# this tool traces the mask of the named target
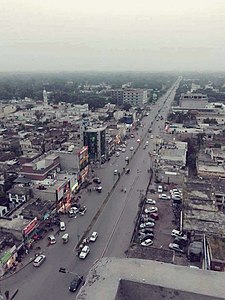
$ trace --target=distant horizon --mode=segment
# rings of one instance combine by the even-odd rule
[[[151,74],[158,73],[179,73],[179,75],[181,75],[187,73],[215,73],[225,73],[225,69],[223,70],[211,70],[207,69],[197,70],[96,70],[90,70],[86,69],[88,70],[27,70],[22,71],[18,70],[10,71],[0,71],[0,75],[5,74],[47,74],[68,73],[153,73]]]
[[[1,2],[0,19],[0,33],[1,37],[0,50],[1,55],[0,68],[3,72],[72,72],[77,71],[119,72],[123,71],[132,72],[225,72],[225,0],[191,0],[187,1],[173,0],[143,0],[139,1],[122,0],[107,1],[101,0],[88,0],[77,2],[73,0],[67,0],[63,2],[59,0],[47,0],[43,1],[27,0],[5,0]]]

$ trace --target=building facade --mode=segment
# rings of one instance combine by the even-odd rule
[[[83,144],[88,147],[88,151],[89,159],[93,161],[100,161],[107,156],[106,141],[106,125],[105,127],[97,128],[87,128],[83,130]]]
[[[125,89],[123,92],[123,103],[128,103],[132,106],[142,106],[147,103],[147,98],[148,100],[147,94],[147,90],[139,89]]]

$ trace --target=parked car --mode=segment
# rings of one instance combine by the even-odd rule
[[[86,246],[83,247],[80,254],[79,253],[79,258],[84,259],[85,259],[88,254],[90,251],[90,247],[86,245]]]
[[[177,189],[174,189],[170,190],[170,193],[176,193],[176,192],[180,193],[181,191]]]
[[[147,204],[150,204],[155,205],[156,203],[156,201],[152,199],[149,198],[145,200],[146,205]]]
[[[125,171],[125,174],[129,174],[130,173],[130,169],[128,167]]]
[[[52,245],[56,243],[56,239],[55,239],[54,235],[49,235],[48,238],[50,244]]]
[[[187,240],[187,235],[184,234],[180,231],[173,229],[171,233],[171,236],[175,237],[179,237],[180,239]]]
[[[120,155],[120,153],[118,152],[116,152],[116,157],[119,157]]]
[[[175,237],[174,239],[174,243],[177,244],[182,247],[186,247],[187,245],[187,240],[179,237]]]
[[[133,151],[135,149],[132,147],[130,147],[130,151]]]
[[[61,231],[65,231],[66,229],[65,222],[61,221],[59,225],[60,232]]]
[[[180,247],[179,245],[174,243],[170,243],[169,245],[169,249],[173,250],[180,253],[184,253],[184,252]]]
[[[117,175],[118,174],[118,170],[114,170],[114,175]]]
[[[68,216],[71,217],[77,216],[76,215],[79,211],[80,210],[76,207],[71,207],[68,212]]]
[[[86,206],[84,206],[79,209],[79,214],[83,216],[87,210]]]
[[[79,276],[78,273],[71,282],[69,286],[69,291],[73,292],[77,291],[77,290],[82,282],[83,280],[83,276]]]
[[[101,182],[100,178],[97,177],[93,179],[93,182],[97,184],[101,184]]]
[[[148,222],[152,222],[155,223],[155,220],[152,218],[148,216],[144,216],[146,217],[141,217],[141,222],[146,222],[144,223]]]
[[[46,260],[46,256],[42,254],[38,256],[34,259],[33,264],[34,267],[38,267]]]
[[[122,149],[123,154],[126,150],[126,148],[122,148]]]
[[[153,241],[151,239],[147,239],[141,243],[141,246],[149,246],[153,245]]]
[[[129,157],[126,157],[125,160],[127,162],[129,162]]]
[[[151,238],[149,239],[154,239],[154,233],[146,233],[148,234],[143,233],[139,235],[139,239],[142,243],[144,240]]]
[[[95,242],[98,237],[98,233],[97,232],[93,232],[89,240],[89,241],[94,242]]]
[[[163,191],[163,187],[164,186],[160,185],[158,187],[158,193],[162,193]]]
[[[154,206],[150,207],[149,207],[144,210],[145,213],[153,213],[158,211],[158,208]]]
[[[170,200],[170,196],[169,196],[165,194],[159,194],[159,198],[163,200]]]
[[[151,222],[147,222],[145,223],[141,223],[140,226],[141,230],[143,228],[149,228],[147,227],[152,228],[155,226],[155,223]]]

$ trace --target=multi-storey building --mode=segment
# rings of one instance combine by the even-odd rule
[[[141,89],[125,89],[123,92],[123,103],[128,103],[133,106],[143,106],[146,102],[147,104],[147,98],[148,100],[147,94],[147,90]]]
[[[104,127],[96,128],[92,127],[88,128],[84,128],[83,133],[82,131],[84,147],[85,146],[89,147],[88,148],[88,152],[90,160],[95,161],[99,160],[99,162],[107,156],[106,141],[106,126]]]
[[[180,107],[188,109],[190,109],[205,108],[208,104],[208,99],[207,95],[206,95],[199,93],[191,93],[183,94],[182,92],[179,103]]]
[[[118,105],[122,105],[123,103],[123,91],[125,90],[121,89],[115,89],[111,90],[111,98],[113,103]]]

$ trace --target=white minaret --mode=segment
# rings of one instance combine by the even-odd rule
[[[48,99],[47,92],[44,88],[43,92],[43,96],[44,104],[48,105]]]

